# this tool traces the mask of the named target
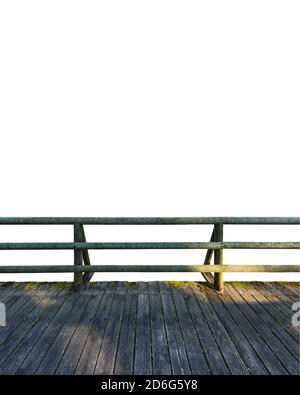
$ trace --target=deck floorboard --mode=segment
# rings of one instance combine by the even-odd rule
[[[0,375],[27,374],[73,375],[78,374],[214,374],[264,374],[299,375],[300,330],[292,325],[292,303],[298,301],[299,283],[284,284],[278,283],[227,283],[222,296],[202,283],[142,282],[138,283],[116,282],[100,282],[88,284],[75,292],[70,286],[57,283],[39,284],[13,283],[0,283],[0,302],[5,304],[7,311],[6,327],[0,327]]]

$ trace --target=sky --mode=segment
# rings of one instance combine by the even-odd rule
[[[300,82],[299,23],[300,5],[298,1],[180,1],[176,0],[128,1],[24,1],[13,0],[0,2],[0,123],[1,153],[0,216],[299,216],[300,192],[299,180]],[[211,230],[209,226],[188,227],[86,227],[87,236],[90,241],[209,241]],[[92,263],[202,263],[204,251],[91,251]],[[227,226],[223,237],[228,241],[300,241],[300,226],[238,227]],[[1,241],[72,241],[72,227],[22,227],[0,226]],[[300,263],[300,251],[225,251],[225,263]],[[73,264],[72,252],[11,252],[0,251],[0,264]],[[182,274],[134,275],[98,274],[94,279],[190,279],[202,275]],[[226,279],[300,279],[299,275],[265,274],[226,274]],[[71,279],[71,275],[1,275],[0,280],[54,279]]]

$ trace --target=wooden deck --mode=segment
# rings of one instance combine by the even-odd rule
[[[204,285],[181,285],[162,282],[138,283],[134,285],[124,282],[104,282],[91,284],[79,292],[73,292],[65,285],[57,284],[0,283],[0,302],[4,302],[7,310],[7,327],[0,327],[0,374],[135,374],[286,374],[299,375],[299,330],[291,325],[292,303],[299,301],[299,284],[261,283],[227,283],[222,297]]]

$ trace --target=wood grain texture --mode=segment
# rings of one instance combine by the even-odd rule
[[[79,267],[83,265],[83,250],[81,249],[74,249],[74,266],[79,266]],[[82,241],[81,240],[81,232],[80,225],[76,224],[75,226],[74,224],[74,243]],[[76,287],[80,286],[83,281],[83,277],[81,272],[74,272],[74,283],[75,287]]]
[[[284,225],[300,225],[300,217],[0,217],[0,224],[8,225],[9,224],[22,225],[26,224],[31,225],[39,224],[46,225],[60,224],[71,225],[75,224],[90,225],[173,225],[222,224],[240,224],[257,225],[262,224],[275,225],[279,224]]]
[[[136,332],[135,355],[134,370],[134,374],[152,374],[152,363],[151,356],[152,352],[151,347],[151,336],[150,313],[149,287],[148,283],[140,282],[137,284],[138,290],[137,315],[136,320],[136,326],[135,330]]]
[[[65,284],[0,284],[0,293],[8,306],[7,327],[0,327],[0,374],[6,375],[51,374],[62,375],[85,374],[215,374],[299,375],[299,329],[291,325],[291,306],[298,284],[290,289],[282,284],[246,283],[225,283],[223,296],[205,285],[197,283],[152,282],[148,283],[102,282],[87,284],[77,292]]]
[[[214,274],[214,287],[217,291],[222,292],[224,287],[223,278],[223,271]],[[223,263],[224,253],[223,249],[219,249],[214,251],[214,265],[217,265],[223,267]],[[223,225],[218,225],[215,225],[214,234],[214,241],[219,242],[223,242]]]
[[[300,242],[222,242],[218,241],[210,242],[80,242],[80,235],[76,241],[72,242],[5,242],[0,242],[0,250],[82,250],[86,249],[103,250],[113,250],[117,249],[121,250],[134,249],[211,249],[215,250],[224,249],[300,249]],[[75,225],[76,229],[79,225]]]

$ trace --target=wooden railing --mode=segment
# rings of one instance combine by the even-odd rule
[[[74,250],[74,265],[62,265],[8,266],[0,264],[0,273],[45,273],[74,272],[74,282],[76,286],[89,281],[95,272],[200,272],[208,282],[213,282],[216,290],[223,291],[223,272],[299,272],[300,265],[224,265],[224,249],[300,249],[300,242],[227,242],[223,240],[223,229],[226,224],[235,225],[300,225],[300,217],[126,217],[40,217],[0,217],[0,225],[72,225],[74,229],[74,242],[52,242],[48,243],[38,242],[28,243],[20,242],[0,243],[0,250]],[[214,226],[210,242],[87,242],[84,230],[84,225],[200,225],[202,224],[210,224]],[[204,264],[188,265],[91,265],[88,250],[92,249],[207,249]],[[210,264],[214,255],[214,265]]]

